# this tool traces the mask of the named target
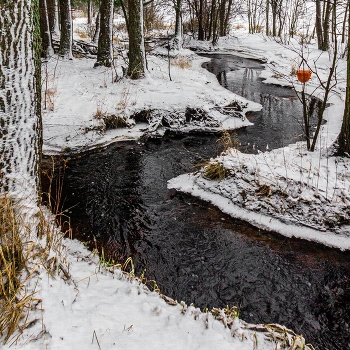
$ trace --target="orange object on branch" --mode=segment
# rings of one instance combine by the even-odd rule
[[[312,71],[310,70],[298,70],[296,73],[297,77],[300,82],[305,83],[310,80],[312,73]]]

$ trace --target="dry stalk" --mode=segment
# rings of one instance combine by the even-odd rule
[[[190,59],[180,55],[179,57],[172,61],[172,65],[175,66],[176,66],[182,69],[191,69],[192,67],[192,61]]]
[[[0,199],[0,324],[0,343],[15,342],[26,327],[36,321],[29,319],[30,311],[34,309],[39,300],[35,297],[37,285],[28,288],[29,282],[43,266],[49,275],[54,278],[60,274],[65,281],[70,280],[69,266],[66,260],[66,250],[62,242],[64,235],[58,230],[55,218],[47,209],[43,208],[39,211],[36,224],[37,238],[32,236],[33,228],[26,227],[17,204],[4,195]]]
[[[14,209],[11,199],[3,196],[0,200],[0,268],[1,272],[0,285],[0,336],[3,336],[3,342],[6,343],[20,326],[35,299],[34,292],[28,294],[25,287],[25,283],[32,275],[28,262],[32,251],[31,244],[25,243],[26,241],[23,236],[26,232],[21,231]]]

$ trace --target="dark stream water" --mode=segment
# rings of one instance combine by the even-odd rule
[[[254,152],[259,149],[263,151],[267,149],[279,148],[303,139],[303,131],[302,124],[303,122],[301,104],[293,89],[291,88],[268,84],[264,84],[260,75],[264,67],[259,61],[226,54],[203,54],[203,56],[212,58],[210,61],[201,65],[211,72],[215,74],[221,85],[237,94],[262,105],[263,109],[258,112],[251,112],[247,118],[254,124],[254,127],[248,127],[236,132],[240,145],[240,150],[244,152]],[[319,105],[321,101],[314,98],[309,99],[311,119],[310,119],[312,126],[316,126],[316,116]]]
[[[319,350],[350,349],[350,253],[327,248],[310,242],[286,238],[272,233],[259,230],[243,222],[231,219],[212,206],[193,198],[167,190],[166,183],[172,177],[194,170],[193,166],[217,154],[217,136],[209,134],[199,135],[167,136],[160,140],[150,140],[145,143],[129,142],[115,144],[103,150],[99,150],[70,160],[65,171],[63,193],[64,205],[70,217],[75,237],[104,249],[105,255],[118,260],[132,255],[138,275],[145,269],[147,279],[155,279],[162,292],[179,301],[183,300],[203,308],[221,307],[237,305],[244,320],[255,323],[280,323],[302,334]],[[255,145],[261,147],[266,141],[272,148],[271,135]]]

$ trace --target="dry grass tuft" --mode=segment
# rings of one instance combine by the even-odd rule
[[[45,102],[46,108],[50,111],[54,111],[56,94],[57,92],[57,88],[50,88],[45,91]]]
[[[119,128],[124,128],[128,127],[128,123],[127,123],[126,119],[120,116],[112,114],[108,115],[107,115],[102,118],[105,125],[106,130],[114,129]]]
[[[231,136],[228,131],[224,130],[223,130],[220,138],[216,141],[218,145],[218,153],[224,152],[233,147],[233,142],[231,138]]]
[[[80,38],[85,39],[89,39],[90,37],[86,31],[79,28],[76,28],[74,32],[79,35]]]
[[[205,178],[212,180],[221,180],[226,177],[228,176],[228,170],[221,164],[223,163],[216,162],[212,162],[214,163],[209,163],[208,165],[204,167],[204,172],[203,174]]]
[[[173,67],[174,66],[177,66],[182,69],[191,69],[192,67],[192,61],[190,59],[183,56],[180,56],[172,62]]]
[[[58,218],[62,218],[62,214],[52,215],[47,208],[40,208],[31,228],[21,215],[21,207],[4,194],[0,199],[0,269],[1,273],[0,282],[0,344],[9,342],[13,345],[26,327],[36,322],[37,318],[29,319],[31,311],[36,310],[36,306],[40,300],[35,297],[37,285],[32,279],[43,267],[52,278],[59,276],[66,281],[70,281],[69,266],[66,260],[66,248],[62,243],[64,235],[58,229]],[[52,209],[57,209],[55,203],[59,200],[47,200]]]
[[[239,23],[240,24],[236,24],[234,27],[234,29],[244,29],[245,27],[243,24]]]
[[[4,336],[4,344],[8,341],[17,329],[23,329],[27,323],[28,313],[32,303],[36,300],[33,293],[27,294],[25,287],[25,282],[31,275],[28,264],[28,259],[32,251],[32,246],[26,247],[18,224],[16,218],[12,201],[8,197],[0,198],[0,268],[1,272],[0,285],[0,336]]]

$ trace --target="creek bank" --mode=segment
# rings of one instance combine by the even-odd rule
[[[348,159],[330,156],[333,149],[329,148],[336,133],[334,123],[323,124],[317,153],[308,152],[305,148],[305,142],[300,142],[269,152],[247,155],[242,153],[237,149],[229,149],[216,159],[212,159],[200,172],[169,181],[169,187],[206,199],[234,217],[246,220],[258,227],[274,231],[284,235],[307,239],[344,250],[350,248],[350,212],[348,208],[350,203],[349,189],[350,185],[348,170],[350,164]],[[267,89],[266,84],[252,84],[252,74],[245,58],[229,59],[238,62],[238,67],[224,60],[223,67],[211,66],[211,63],[205,63],[206,67],[214,72],[222,85],[236,93],[237,70],[244,69],[244,74],[250,78],[244,77],[245,90],[240,87],[246,98],[255,100],[246,84],[261,92]],[[328,106],[325,116],[329,121],[330,114],[336,112],[339,116],[341,105],[338,95],[332,96],[333,105]],[[225,178],[207,179],[205,175],[209,168],[222,169]],[[251,65],[258,65],[254,60]],[[212,54],[211,57],[221,57]]]
[[[114,69],[101,67],[93,68],[93,59],[77,59],[73,61],[63,61],[54,57],[47,62],[43,72],[47,80],[45,95],[46,99],[43,110],[43,153],[48,154],[77,153],[98,147],[102,147],[117,141],[136,140],[146,134],[152,134],[160,137],[169,129],[179,132],[208,131],[217,132],[224,129],[231,130],[252,124],[245,118],[246,112],[261,110],[261,105],[243,98],[221,87],[214,76],[201,67],[202,63],[208,59],[200,57],[187,50],[183,50],[178,53],[182,58],[174,57],[171,63],[171,81],[168,74],[168,59],[156,53],[148,56],[148,64],[149,72],[145,78],[136,81],[124,78],[116,82]],[[182,65],[183,61],[188,63]]]
[[[201,309],[239,305],[242,318],[251,323],[277,323],[285,325],[306,337],[307,341],[322,348],[336,344],[347,344],[347,335],[332,332],[335,326],[343,330],[349,322],[347,288],[350,274],[349,253],[328,248],[314,243],[291,239],[255,228],[245,222],[234,220],[206,202],[199,201],[193,197],[168,191],[166,183],[169,179],[192,170],[194,165],[202,162],[217,151],[217,135],[176,135],[148,141],[143,144],[135,142],[118,143],[83,157],[71,160],[66,171],[62,196],[75,235],[78,230],[80,240],[103,249],[105,258],[111,257],[118,261],[118,254],[133,258],[136,274],[140,276],[144,270],[147,280],[155,280],[163,293],[178,301],[192,302]]]

